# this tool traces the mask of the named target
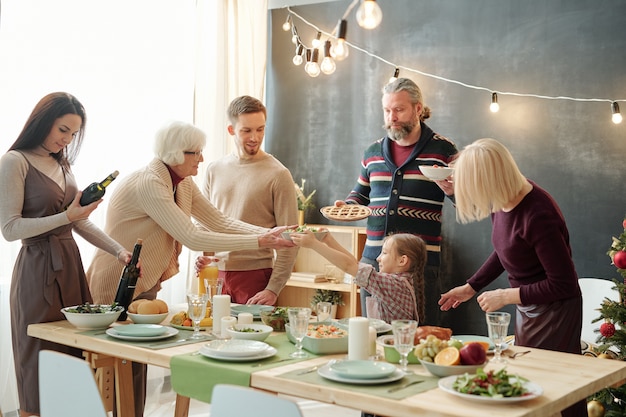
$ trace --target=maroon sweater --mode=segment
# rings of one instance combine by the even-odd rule
[[[553,198],[544,190],[531,182],[533,189],[511,212],[499,212],[492,214],[492,243],[495,250],[477,272],[467,281],[474,290],[479,291],[490,283],[506,270],[508,274],[510,285],[514,288],[520,287],[520,297],[523,305],[540,304],[581,296],[577,275],[571,255],[571,248],[569,242],[569,234],[562,213]]]

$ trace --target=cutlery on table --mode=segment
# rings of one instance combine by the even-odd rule
[[[405,383],[399,386],[393,387],[387,390],[388,393],[392,393],[406,388],[410,386],[424,382],[423,380],[415,380],[417,381],[413,381]]]
[[[506,355],[507,357],[513,359],[514,359],[519,356],[522,356],[528,353],[530,353],[529,349],[528,351],[522,351],[511,353],[512,352],[506,353]]]
[[[284,359],[269,361],[257,363],[250,365],[253,367],[257,367],[261,366],[266,365],[282,362],[293,360],[295,358],[282,358]]]
[[[319,369],[320,365],[317,365],[310,368],[304,370],[296,374],[297,375],[302,375],[310,373],[315,371]],[[324,365],[331,365],[337,362],[337,360],[333,359],[326,364]]]

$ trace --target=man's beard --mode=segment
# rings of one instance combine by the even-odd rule
[[[397,141],[401,140],[405,138],[414,130],[417,125],[418,125],[419,121],[415,114],[411,121],[407,122],[400,123],[400,128],[392,128],[391,124],[387,124],[383,127],[386,129],[388,137],[392,140]]]

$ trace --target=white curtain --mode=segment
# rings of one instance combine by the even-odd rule
[[[148,163],[153,156],[152,146],[154,134],[160,127],[172,120],[192,121],[207,132],[206,161],[219,158],[229,151],[231,141],[227,134],[225,112],[228,102],[237,95],[248,94],[263,99],[266,49],[267,2],[256,0],[115,0],[101,1],[65,0],[2,0],[0,12],[0,146],[2,153],[12,144],[36,102],[48,92],[66,91],[75,95],[85,106],[87,113],[86,139],[73,171],[81,188],[117,169],[121,178]],[[0,240],[0,410],[5,413],[18,409],[12,359],[8,299],[12,269],[20,243]],[[184,252],[180,259],[181,272],[166,283],[159,296],[172,305],[183,302],[194,253]],[[87,268],[93,254],[93,247],[77,237],[84,263]],[[106,207],[106,200],[89,219],[103,227]],[[201,172],[195,179],[200,186],[204,177]],[[109,188],[109,193],[117,186],[115,181]]]

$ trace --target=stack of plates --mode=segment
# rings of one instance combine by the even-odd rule
[[[126,325],[121,325],[112,327],[106,330],[106,334],[112,337],[124,340],[137,341],[150,341],[168,338],[178,334],[178,330],[167,326],[152,324],[130,324]]]
[[[342,361],[332,361],[318,369],[318,374],[327,379],[340,382],[363,385],[370,385],[381,384],[396,381],[404,377],[405,373],[395,366],[386,362],[381,362],[362,360],[344,360]]]
[[[227,361],[237,362],[258,360],[273,356],[277,353],[277,350],[264,342],[252,340],[238,339],[230,339],[228,340],[214,340],[204,345],[200,348],[199,353],[209,358]]]

